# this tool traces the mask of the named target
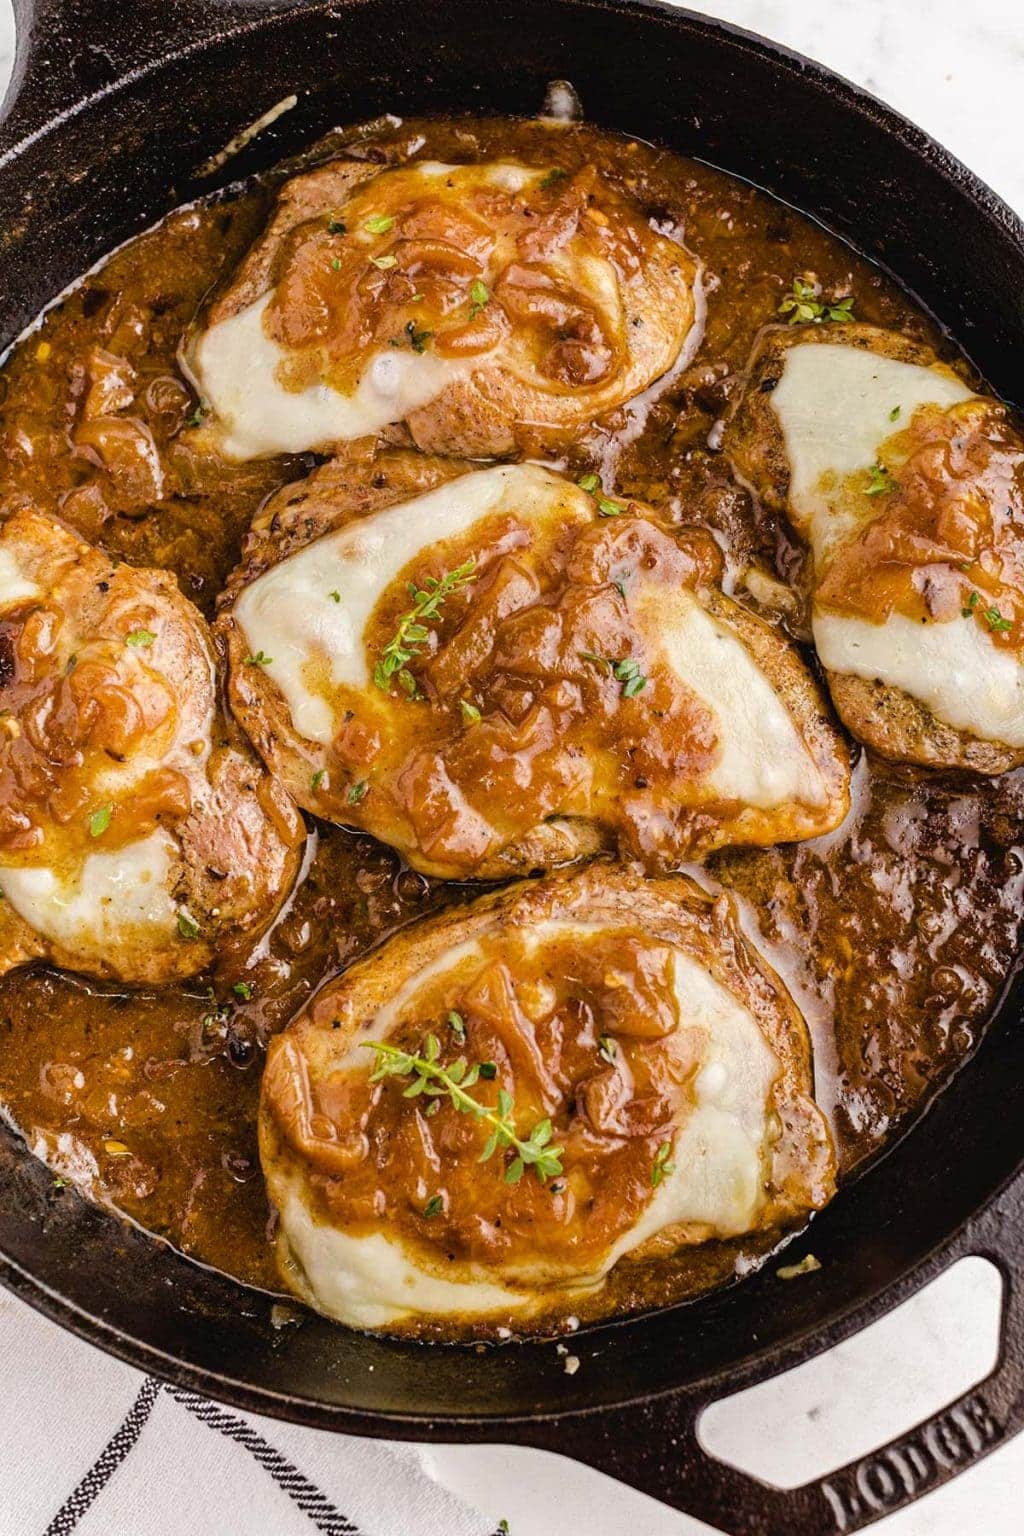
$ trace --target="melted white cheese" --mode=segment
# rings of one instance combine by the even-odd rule
[[[23,574],[15,554],[6,546],[0,543],[0,608],[11,606],[41,596],[41,590],[37,584]]]
[[[821,775],[781,699],[742,642],[728,627],[711,617],[690,593],[676,593],[668,602],[656,595],[650,605],[658,624],[651,640],[660,647],[676,675],[709,707],[716,719],[721,754],[705,784],[711,796],[739,801],[763,811],[794,802],[815,806],[823,805],[828,797]]]
[[[751,1229],[765,1200],[765,1168],[768,1149],[768,1097],[781,1066],[748,1009],[691,957],[677,950],[674,955],[674,980],[682,1027],[695,1026],[706,1029],[708,1043],[695,1086],[696,1104],[676,1134],[671,1157],[675,1170],[664,1180],[637,1223],[620,1238],[605,1262],[606,1271],[621,1256],[667,1227],[683,1222],[709,1226],[717,1237],[735,1236]]]
[[[741,1234],[755,1224],[765,1199],[765,1172],[769,1149],[768,1098],[781,1066],[750,1012],[694,959],[676,950],[673,976],[682,1027],[695,1027],[705,1035],[706,1046],[691,1105],[681,1108],[671,1160],[675,1165],[635,1224],[616,1241],[592,1270],[575,1272],[543,1262],[518,1261],[512,1274],[479,1266],[453,1265],[444,1277],[425,1267],[400,1239],[381,1232],[355,1237],[311,1215],[300,1172],[271,1171],[271,1189],[297,1283],[314,1306],[354,1327],[380,1328],[419,1315],[474,1317],[522,1311],[545,1300],[553,1285],[569,1292],[598,1285],[617,1259],[667,1227],[698,1223],[722,1238]],[[410,980],[361,1032],[381,1039],[415,1010],[416,997],[424,987],[478,952],[475,940],[454,947]],[[534,925],[528,936],[534,948],[555,937],[593,935],[608,925],[551,920]],[[357,1040],[337,1067],[354,1066],[362,1052]]]
[[[353,392],[341,393],[324,380],[299,391],[284,388],[277,371],[289,353],[268,336],[263,317],[272,295],[270,291],[240,311],[200,333],[184,363],[197,391],[213,412],[208,424],[224,456],[236,460],[312,450],[373,433],[404,419],[437,398],[451,382],[476,370],[493,354],[486,353],[467,360],[445,359],[429,348],[418,353],[407,347],[384,346],[370,356]],[[515,193],[544,174],[512,162],[467,167],[421,161],[401,174],[409,184],[447,179],[453,186],[490,184]]]
[[[379,1232],[357,1237],[314,1219],[305,1203],[300,1181],[292,1180],[284,1190],[275,1189],[282,1231],[286,1237],[288,1257],[298,1269],[299,1288],[318,1310],[355,1328],[383,1328],[417,1314],[428,1316],[480,1316],[519,1310],[531,1303],[531,1295],[481,1280],[445,1280],[425,1270],[406,1254],[399,1242]]]
[[[900,688],[927,706],[937,718],[956,729],[1018,749],[1024,748],[1024,672],[1019,653],[997,647],[973,619],[955,618],[946,622],[922,624],[895,613],[882,624],[820,611],[813,618],[814,639],[822,663],[828,670]]]
[[[298,391],[286,388],[278,379],[278,368],[289,355],[264,329],[264,313],[270,298],[269,294],[212,327],[199,338],[189,363],[200,396],[212,407],[220,452],[232,460],[244,460],[281,453],[296,453],[374,433],[387,425],[401,420],[439,396],[451,380],[466,372],[469,365],[447,360],[428,350],[419,354],[407,348],[385,348],[371,355],[353,393],[347,395],[322,382]]]
[[[168,834],[159,829],[147,837],[110,852],[92,851],[75,872],[56,871],[43,865],[0,868],[0,888],[13,909],[40,935],[85,959],[102,959],[126,945],[155,942],[176,930],[177,911],[171,896],[172,870],[179,851]]]
[[[809,342],[788,348],[781,379],[769,398],[781,426],[790,468],[789,510],[794,523],[812,545],[818,560],[863,521],[865,515],[879,511],[860,494],[853,505],[843,505],[842,482],[851,474],[869,469],[877,461],[882,442],[908,425],[917,409],[929,403],[945,408],[974,397],[964,384],[940,368],[904,363],[852,345]]]
[[[571,509],[584,495],[566,481],[533,464],[497,467],[466,475],[421,496],[343,526],[274,566],[242,592],[233,611],[251,652],[270,657],[263,669],[285,697],[297,734],[317,743],[329,744],[335,732],[334,713],[328,700],[310,684],[325,662],[333,685],[363,688],[371,685],[363,632],[382,594],[417,555],[442,540],[467,532],[479,520],[505,508],[526,519],[550,516],[560,503]],[[341,604],[330,599],[331,590],[344,594]]]

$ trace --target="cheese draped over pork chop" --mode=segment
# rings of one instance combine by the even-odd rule
[[[813,1100],[807,1029],[787,992],[741,934],[727,898],[713,902],[685,878],[648,882],[600,863],[578,875],[515,887],[405,930],[327,987],[270,1046],[262,1089],[259,1149],[270,1198],[278,1214],[278,1252],[283,1280],[312,1306],[354,1327],[387,1328],[418,1322],[518,1322],[595,1291],[619,1260],[669,1254],[684,1246],[779,1228],[827,1202],[835,1185],[830,1133]]]
[[[959,766],[997,773],[1024,759],[1024,449],[1001,404],[974,393],[954,373],[907,339],[862,325],[770,332],[755,357],[748,388],[725,443],[761,498],[785,513],[813,554],[812,631],[838,710],[853,733],[887,756],[932,766]]]
[[[418,870],[448,878],[501,878],[614,845],[656,869],[726,843],[769,843],[816,835],[837,825],[847,806],[847,765],[810,675],[779,633],[721,594],[717,550],[707,534],[670,532],[647,507],[594,494],[541,467],[524,463],[461,474],[398,454],[389,479],[385,454],[375,470],[329,466],[267,505],[229,587],[224,616],[233,711],[300,805],[323,817],[368,831],[393,846]],[[434,484],[409,499],[401,493],[408,474]],[[375,504],[350,483],[382,482]]]
[[[589,166],[573,175],[509,161],[457,166],[424,161],[385,171],[366,162],[336,161],[285,183],[271,222],[228,287],[202,318],[185,348],[184,361],[208,414],[201,433],[231,459],[319,449],[405,421],[416,445],[433,452],[490,455],[512,452],[520,428],[564,438],[639,393],[676,363],[687,341],[696,341],[695,265],[679,244],[652,230],[639,209]]]
[[[116,565],[48,517],[21,510],[0,527],[0,941],[0,971],[40,955],[70,970],[150,984],[196,973],[232,938],[258,933],[272,920],[295,875],[302,830],[297,813],[218,710],[214,657],[207,626],[168,573]]]

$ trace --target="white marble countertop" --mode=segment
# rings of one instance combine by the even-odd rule
[[[889,102],[934,135],[1024,214],[1024,0],[816,0],[713,0],[704,11],[776,39],[836,69]],[[894,1317],[786,1380],[759,1389],[706,1420],[708,1436],[767,1480],[778,1478],[784,1487],[869,1450],[951,1399],[988,1371],[994,1357],[999,1302],[997,1273],[980,1260],[968,1260]],[[486,1487],[488,1508],[502,1510],[515,1536],[566,1536],[584,1528],[589,1536],[695,1536],[703,1527],[592,1472],[550,1455],[505,1447],[431,1447],[420,1452],[426,1470],[474,1503]],[[972,1471],[874,1528],[883,1536],[1019,1536],[1022,1519],[1014,1490],[1024,1484],[1023,1436],[998,1450]],[[11,37],[10,0],[0,0],[0,83],[7,77]],[[7,1530],[0,1507],[0,1536],[36,1536]],[[422,1530],[408,1536],[446,1536],[440,1530]]]

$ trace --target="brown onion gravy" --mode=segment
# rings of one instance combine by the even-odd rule
[[[38,968],[0,980],[0,1100],[35,1152],[92,1193],[193,1256],[254,1284],[275,1288],[254,1119],[265,1044],[324,982],[398,926],[474,892],[415,875],[372,839],[315,822],[302,881],[266,940],[209,981],[135,993]],[[1024,879],[1024,780],[1018,773],[990,783],[915,774],[858,757],[853,811],[839,832],[805,844],[715,854],[697,877],[739,896],[747,924],[792,988],[813,1032],[819,1102],[831,1117],[844,1177],[878,1149],[972,1051],[1015,959]],[[266,215],[270,183],[173,214],[85,279],[12,353],[0,377],[0,503],[51,511],[116,558],[174,569],[185,592],[209,615],[253,514],[268,494],[314,465],[314,456],[227,465],[177,441],[196,405],[175,366],[178,342],[206,292],[234,266]],[[570,168],[593,162],[635,198],[660,228],[679,228],[704,269],[706,333],[694,361],[668,383],[587,430],[564,466],[575,474],[601,467],[618,492],[654,504],[662,518],[711,530],[733,578],[755,554],[791,579],[800,560],[787,536],[757,507],[712,443],[759,328],[773,319],[796,274],[814,272],[827,291],[853,294],[856,315],[951,353],[929,320],[877,271],[815,225],[762,193],[700,164],[586,128],[464,120],[380,126],[349,141],[346,152],[384,161],[414,153],[456,162],[500,154]],[[660,1303],[729,1277],[748,1245],[730,1243],[635,1267],[620,1265],[596,1306],[602,1312]],[[133,397],[128,411],[101,409],[111,375]],[[802,613],[785,621],[803,638]]]

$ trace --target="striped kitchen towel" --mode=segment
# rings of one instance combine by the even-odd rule
[[[226,1409],[194,1393],[158,1382],[84,1344],[0,1290],[0,1536],[306,1536],[497,1536],[500,1514],[483,1514],[432,1479],[417,1448],[309,1430]]]

